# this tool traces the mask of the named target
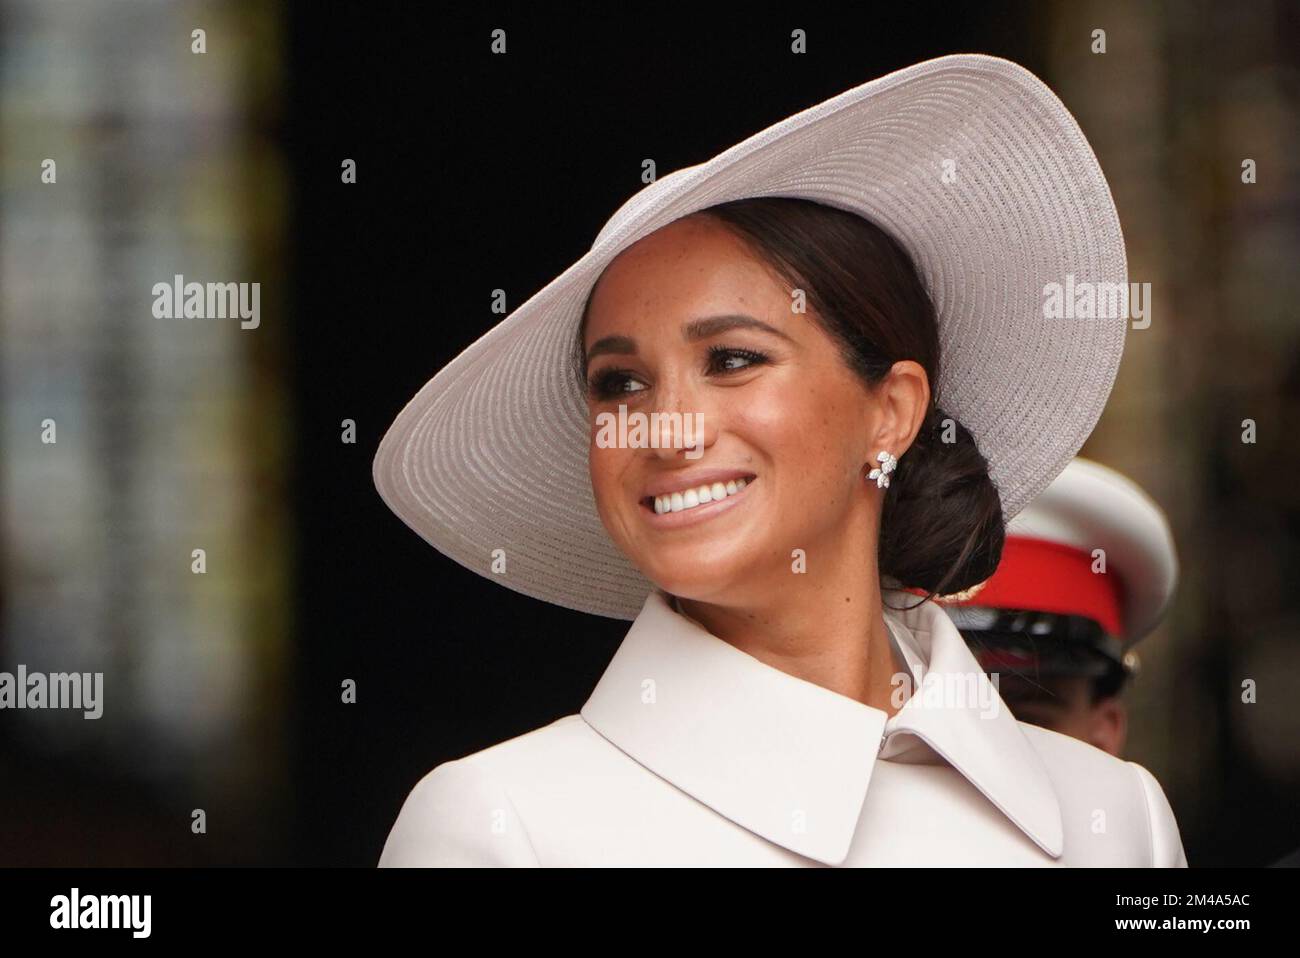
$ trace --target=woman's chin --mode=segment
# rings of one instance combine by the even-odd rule
[[[734,592],[739,584],[749,581],[749,565],[735,565],[702,563],[697,559],[674,564],[657,562],[651,569],[641,566],[649,579],[666,592],[680,598],[703,602],[717,602],[730,593]]]

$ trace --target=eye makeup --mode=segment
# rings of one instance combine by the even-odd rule
[[[706,354],[705,372],[709,375],[728,375],[770,362],[770,356],[758,350],[716,344],[709,347]],[[587,381],[589,397],[597,402],[643,390],[631,390],[624,388],[623,384],[637,380],[638,373],[626,368],[612,367],[593,372]],[[731,366],[726,364],[738,360],[745,365]]]

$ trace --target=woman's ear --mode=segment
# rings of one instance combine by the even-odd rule
[[[930,387],[927,374],[920,364],[910,359],[894,363],[891,369],[876,385],[875,392],[880,412],[877,422],[873,448],[887,451],[896,457],[901,457],[911,445],[925,420],[930,404]]]

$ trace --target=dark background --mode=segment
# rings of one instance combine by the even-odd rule
[[[240,587],[256,600],[244,632],[279,636],[250,659],[256,684],[222,720],[232,729],[219,760],[206,744],[174,751],[152,725],[125,724],[109,747],[78,725],[57,749],[0,715],[0,865],[305,864],[373,867],[402,801],[416,780],[438,765],[578,711],[620,641],[628,623],[584,616],[506,590],[440,555],[392,515],[374,490],[370,465],[380,436],[425,381],[501,318],[489,310],[492,289],[504,289],[510,310],[532,295],[584,253],[613,210],[640,188],[641,160],[653,158],[659,175],[695,163],[810,105],[893,70],[946,53],[981,52],[1015,59],[1055,88],[1089,137],[1115,192],[1135,281],[1152,280],[1159,299],[1151,334],[1131,333],[1115,393],[1085,453],[1137,479],[1171,513],[1184,578],[1166,626],[1143,643],[1144,678],[1131,692],[1130,759],[1149,767],[1166,788],[1192,865],[1263,865],[1300,846],[1300,495],[1291,425],[1300,413],[1300,16],[1294,3],[1022,3],[845,5],[844,10],[810,14],[801,6],[618,12],[604,5],[569,6],[562,14],[492,5],[470,14],[427,3],[198,3],[159,26],[163,5],[74,3],[96,30],[78,31],[67,17],[48,28],[71,52],[44,82],[90,103],[97,90],[61,74],[80,60],[79,44],[99,44],[106,18],[121,32],[113,59],[130,90],[147,43],[179,41],[181,71],[216,66],[239,43],[244,59],[230,73],[239,105],[234,127],[216,129],[196,110],[194,151],[239,138],[244,146],[232,187],[224,192],[183,177],[206,203],[230,203],[253,225],[237,228],[253,271],[224,278],[264,278],[264,327],[253,333],[234,332],[244,386],[235,395],[280,397],[278,406],[254,405],[242,441],[211,453],[246,457],[257,469],[239,487],[257,506],[236,528],[250,555],[275,556],[273,576],[259,562]],[[23,0],[0,0],[7,56],[3,223],[9,251],[33,248],[39,285],[28,301],[15,299],[23,276],[5,272],[3,344],[14,356],[49,307],[68,262],[46,256],[14,213],[39,195],[28,183],[62,117],[38,84],[24,87],[19,63],[44,36]],[[0,600],[14,610],[46,580],[28,576],[22,534],[26,499],[10,472]],[[161,210],[165,219],[212,215],[163,198],[147,177],[131,195],[107,188],[132,208]],[[132,107],[89,112],[93,135],[109,139],[138,122]],[[90,641],[130,646],[140,622],[88,623]],[[72,183],[103,156],[63,146],[60,181]],[[45,456],[14,426],[0,441],[0,460]],[[133,146],[118,157],[123,169],[153,174],[166,159]],[[0,636],[0,667],[13,668],[22,636],[13,614]],[[96,558],[95,570],[112,580],[135,569],[134,553]],[[1236,170],[1243,155],[1262,161],[1259,189],[1242,193]],[[187,58],[192,22],[209,27],[206,62]],[[1259,446],[1241,446],[1238,423],[1247,415],[1261,422]],[[213,825],[197,838],[189,829],[190,809],[204,807]],[[1240,681],[1261,682],[1260,706],[1240,704]],[[109,704],[122,703],[125,674],[108,672]],[[1110,50],[1089,54],[1089,31],[1107,28]],[[808,54],[790,53],[790,30],[808,32]],[[490,53],[491,30],[507,30],[508,54]],[[340,161],[357,160],[357,183],[340,183]],[[140,426],[101,412],[129,440]],[[340,443],[340,422],[354,419],[356,444]],[[357,704],[342,704],[339,685],[357,682]],[[138,370],[112,346],[124,381]],[[105,234],[106,249],[121,247],[123,237]],[[205,77],[187,95],[203,101]]]

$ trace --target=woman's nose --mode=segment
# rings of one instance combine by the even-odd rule
[[[652,437],[651,453],[663,459],[698,459],[715,440],[717,433],[717,417],[707,405],[706,399],[694,384],[677,380],[662,384],[652,408],[650,428]]]

